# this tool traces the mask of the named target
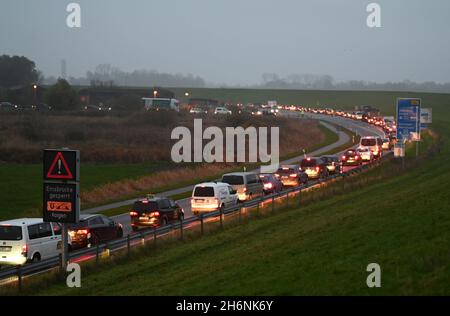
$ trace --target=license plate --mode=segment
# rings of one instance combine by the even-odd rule
[[[142,221],[147,221],[150,219],[147,217],[139,217],[139,220]]]
[[[11,247],[9,246],[0,246],[0,252],[9,252],[11,251]]]

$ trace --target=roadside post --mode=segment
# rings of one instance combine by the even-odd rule
[[[66,149],[47,149],[43,151],[43,221],[60,223],[62,226],[61,259],[61,268],[65,270],[69,259],[68,254],[69,235],[68,234],[68,224],[73,223],[78,223],[80,211],[80,154],[79,150],[70,150]]]
[[[419,152],[419,143],[421,139],[421,99],[415,98],[398,98],[396,103],[397,123],[397,137],[398,143],[403,144],[402,155],[393,155],[396,157],[402,157],[403,161],[401,162],[404,168],[405,143],[408,141],[412,141],[416,142],[416,159],[418,158]]]

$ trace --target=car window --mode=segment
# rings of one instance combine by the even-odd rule
[[[96,216],[96,217],[89,219],[89,226],[103,225],[104,223],[101,217],[100,216]]]
[[[54,234],[57,235],[61,235],[62,231],[62,226],[61,228],[60,224],[56,223],[52,223],[53,229]]]
[[[237,175],[224,175],[222,178],[222,182],[227,183],[231,185],[240,185],[244,184],[244,180],[243,176]]]
[[[194,191],[194,196],[199,197],[213,197],[215,196],[213,187],[209,187],[197,186]]]
[[[247,175],[247,183],[250,184],[257,183],[257,179],[256,174],[249,174],[251,175]]]
[[[374,139],[362,139],[361,141],[361,145],[364,146],[375,146],[377,143],[378,142]]]
[[[5,241],[15,241],[22,240],[22,227],[20,226],[0,226],[0,240]]]
[[[158,204],[159,204],[160,208],[164,209],[169,208],[170,204],[168,200],[167,199],[164,199],[160,200]]]
[[[228,187],[229,194],[233,194],[233,188],[232,187]]]
[[[303,159],[301,163],[301,167],[312,167],[316,166],[318,162],[317,161],[316,159]]]
[[[36,225],[32,225],[28,226],[28,231],[29,239],[31,240],[39,238],[39,233],[38,224],[34,224]]]
[[[169,200],[169,203],[171,208],[175,208],[176,206],[176,205],[175,201],[171,200]]]
[[[38,225],[39,237],[48,237],[53,236],[52,228],[50,223],[42,223]]]
[[[133,204],[133,210],[137,212],[141,212],[154,210],[158,209],[158,205],[157,202],[153,201],[146,201],[146,203],[145,203],[141,201],[138,201]]]

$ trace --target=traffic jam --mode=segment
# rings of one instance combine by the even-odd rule
[[[358,144],[336,155],[311,156],[305,155],[298,159],[297,163],[283,164],[273,173],[243,172],[226,173],[218,181],[200,183],[194,186],[190,198],[181,206],[182,200],[175,201],[167,197],[151,195],[136,200],[130,208],[125,222],[119,222],[116,217],[109,217],[102,214],[81,214],[77,223],[68,225],[68,241],[69,251],[73,254],[82,249],[91,248],[134,234],[179,222],[193,216],[202,216],[208,213],[238,207],[243,203],[258,199],[262,201],[272,195],[294,188],[304,186],[313,181],[327,181],[330,177],[358,167],[379,161],[384,155],[392,150],[396,141],[396,124],[393,117],[383,117],[370,115],[363,111],[352,112],[329,109],[319,109],[296,106],[287,106],[279,110],[296,111],[343,118],[367,123],[379,131],[384,132],[385,137],[373,136],[362,136]],[[62,240],[62,225],[45,221],[41,218],[28,218],[0,222],[0,267],[31,264],[60,255]],[[82,261],[81,257],[77,261]]]

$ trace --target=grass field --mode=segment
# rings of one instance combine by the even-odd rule
[[[173,244],[136,257],[131,261],[102,267],[102,271],[83,274],[82,289],[68,289],[64,282],[48,283],[37,291],[31,287],[28,294],[53,295],[81,294],[86,295],[267,295],[327,294],[382,295],[421,295],[450,294],[450,262],[449,258],[450,236],[450,147],[448,143],[450,134],[450,95],[433,96],[437,103],[427,102],[433,109],[434,118],[433,129],[442,136],[443,144],[439,154],[428,157],[413,170],[351,192],[325,199],[310,205],[239,225],[190,242]],[[380,264],[382,271],[381,288],[369,289],[366,285],[367,265],[373,262]]]

